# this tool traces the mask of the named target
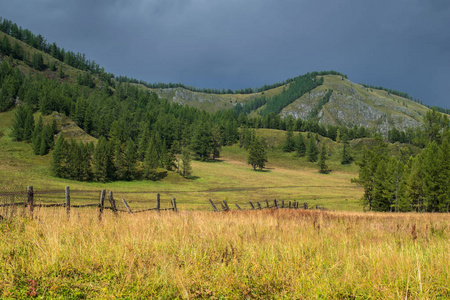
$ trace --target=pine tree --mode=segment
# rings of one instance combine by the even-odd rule
[[[46,155],[48,153],[47,148],[46,142],[45,139],[44,140],[42,133],[41,136],[39,148],[39,155]]]
[[[67,162],[66,160],[69,178],[75,180],[79,180],[81,172],[82,160],[81,162],[82,158],[80,148],[77,142],[73,139],[72,138],[68,146]]]
[[[425,204],[427,211],[433,212],[438,211],[440,207],[440,203],[444,203],[446,196],[443,189],[448,183],[448,179],[440,175],[446,172],[442,168],[442,163],[440,159],[439,147],[435,141],[433,141],[424,149],[423,154],[422,169],[423,167],[423,188],[425,199]]]
[[[38,122],[37,123],[34,129],[33,134],[33,150],[35,155],[40,155],[40,149],[42,136],[43,124],[42,116],[39,116]]]
[[[62,134],[60,134],[57,139],[56,141],[55,148],[52,154],[51,167],[51,168],[53,175],[58,177],[65,178],[67,177],[67,170],[65,164],[66,157],[67,153],[67,144]]]
[[[373,194],[372,209],[376,211],[391,211],[393,202],[394,191],[393,182],[393,170],[389,167],[387,159],[382,159],[378,164],[376,170],[374,174],[374,189]]]
[[[145,178],[149,179],[153,179],[155,174],[155,170],[159,167],[159,158],[158,151],[156,143],[156,139],[153,135],[152,137],[146,151],[143,163],[143,174]]]
[[[326,156],[327,156],[325,143],[322,143],[322,146],[320,154],[319,161],[318,163],[320,168],[319,172],[323,174],[328,174],[330,171],[327,165],[326,164]]]
[[[34,120],[33,113],[31,109],[27,104],[25,107],[26,115],[24,123],[23,138],[23,140],[28,141],[28,142],[32,140],[33,133],[34,129]]]
[[[45,69],[45,67],[42,54],[40,53],[34,53],[32,57],[32,61],[31,64],[34,69],[41,71]]]
[[[362,203],[364,207],[368,206],[370,211],[372,210],[374,194],[374,184],[375,186],[374,176],[378,165],[382,158],[387,156],[386,152],[387,144],[383,142],[382,138],[375,138],[376,143],[370,151],[365,146],[363,149],[362,157],[361,161],[357,162],[359,169],[358,178],[352,180],[352,182],[356,183],[364,188],[364,194],[362,198]]]
[[[297,156],[300,157],[304,157],[306,154],[306,145],[305,140],[301,132],[297,135],[296,142],[296,146]]]
[[[215,160],[215,159],[220,157],[220,153],[222,144],[222,138],[220,130],[221,129],[217,126],[215,126],[212,131],[212,159]]]
[[[1,52],[7,56],[9,56],[11,53],[11,46],[9,40],[5,34],[2,39],[1,48],[0,47]]]
[[[420,212],[424,211],[424,196],[423,185],[424,187],[423,178],[422,157],[421,153],[409,162],[411,166],[409,170],[408,177],[406,178],[405,189],[406,198],[410,201],[412,208],[417,211]]]
[[[263,138],[259,138],[257,137],[250,146],[249,150],[248,159],[248,164],[250,164],[253,168],[255,171],[257,167],[258,168],[262,170],[265,166],[265,163],[268,161],[267,156],[267,146],[265,141]]]
[[[106,140],[106,138],[102,136],[98,141],[94,151],[93,158],[93,169],[94,179],[97,181],[104,182],[108,181],[113,180],[115,171],[114,168],[112,144]]]
[[[124,152],[124,179],[127,180],[131,180],[137,177],[136,170],[137,155],[136,150],[136,146],[132,139],[128,139],[125,145]]]
[[[126,165],[123,148],[123,145],[119,142],[120,143],[115,143],[114,148],[114,159],[115,175],[115,179],[118,180],[125,180],[126,178]]]
[[[181,157],[181,167],[180,172],[182,176],[186,178],[190,176],[192,173],[191,161],[191,157],[190,150],[186,147],[185,146],[182,150]]]
[[[16,42],[15,41],[12,47],[11,54],[13,58],[21,60],[23,59],[23,51],[20,45]]]
[[[290,128],[289,128],[286,133],[286,138],[282,148],[284,152],[291,152],[295,150],[295,142],[292,129]]]
[[[83,143],[81,140],[78,146],[80,153],[80,162],[81,162],[80,166],[80,170],[77,179],[81,181],[88,181],[90,180],[92,176],[91,161],[91,153],[88,145]]]
[[[167,150],[167,149],[164,142],[163,145],[163,150],[162,161],[163,167],[167,170],[172,170],[177,167],[176,164],[176,158],[173,149]]]
[[[41,140],[40,155],[44,155],[48,154],[49,151],[52,147],[53,149],[54,139],[53,130],[51,126],[52,125],[45,125],[42,130],[41,135]]]
[[[144,160],[145,154],[148,148],[149,142],[149,137],[148,130],[146,129],[144,130],[142,130],[141,133],[139,140],[138,147],[138,160],[142,162]]]
[[[441,193],[439,207],[439,211],[444,212],[450,212],[450,152],[450,130],[447,130],[447,134],[445,134],[439,150],[439,158],[441,170],[438,181],[443,183],[441,187]]]
[[[21,141],[25,140],[27,141],[31,140],[32,135],[34,128],[34,120],[31,108],[25,105],[20,105],[17,109],[15,113],[11,133],[11,137],[17,141]]]
[[[204,161],[208,160],[213,150],[214,143],[213,138],[213,134],[211,129],[211,125],[207,122],[199,122],[195,128],[191,144],[191,147],[194,153],[200,160]]]
[[[316,144],[317,139],[317,135],[313,136],[311,134],[311,136],[308,141],[308,146],[307,151],[308,157],[308,161],[312,162],[316,162],[318,157],[318,150]]]
[[[341,162],[341,164],[351,164],[353,160],[353,157],[349,154],[348,145],[347,143],[342,143],[344,144],[343,147]]]

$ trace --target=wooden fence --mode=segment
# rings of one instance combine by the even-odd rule
[[[99,202],[87,204],[75,204],[71,203],[71,195],[70,187],[65,187],[65,201],[60,203],[42,204],[35,203],[35,194],[33,186],[28,186],[26,193],[20,193],[20,195],[25,196],[25,201],[21,202],[15,202],[14,200],[10,203],[0,203],[0,207],[22,207],[29,210],[29,213],[32,217],[35,207],[61,207],[66,209],[68,219],[70,216],[71,209],[75,208],[96,207],[98,210],[98,219],[101,220],[104,210],[110,210],[116,215],[120,212],[134,214],[149,211],[155,211],[159,212],[168,210],[178,212],[176,198],[172,197],[169,208],[161,208],[161,200],[159,192],[156,195],[156,206],[151,208],[137,210],[133,210],[124,198],[121,199],[124,205],[125,209],[118,209],[112,191],[109,191],[107,196],[105,189],[101,190]],[[308,203],[300,203],[297,201],[278,201],[277,199],[273,200],[273,204],[266,199],[263,203],[248,201],[249,208],[241,208],[240,204],[234,203],[238,211],[246,210],[277,209],[310,209]],[[231,211],[230,207],[225,199],[215,204],[213,200],[209,199],[209,202],[214,212]],[[62,193],[61,192],[49,191],[44,191],[38,194]],[[322,206],[316,205],[313,209],[327,210]],[[105,205],[105,200],[107,199],[110,205],[109,206]],[[18,194],[9,194],[14,196]],[[0,214],[0,220],[2,217]]]
[[[101,221],[104,210],[111,210],[116,214],[120,212],[124,212],[133,214],[148,211],[156,211],[158,212],[166,210],[170,210],[177,212],[177,205],[175,197],[171,199],[171,208],[161,208],[161,203],[160,194],[156,194],[156,207],[133,211],[125,199],[122,197],[122,201],[126,209],[118,209],[116,205],[116,201],[113,196],[113,192],[109,190],[108,197],[109,206],[105,206],[106,190],[103,189],[100,193],[100,198],[98,203],[85,204],[77,205],[71,204],[70,187],[65,187],[65,202],[49,204],[35,204],[34,197],[35,194],[33,186],[28,186],[26,194],[26,200],[22,202],[0,203],[0,207],[8,207],[21,206],[29,209],[29,214],[33,216],[34,208],[39,207],[65,207],[68,217],[70,217],[70,212],[72,208],[97,207],[98,209],[98,217]]]
[[[283,200],[280,202],[276,199],[273,200],[273,205],[271,205],[267,199],[262,205],[258,202],[252,203],[254,202],[249,201],[250,209],[243,209],[237,204],[235,204],[237,210],[254,210],[269,209],[273,208],[278,209],[305,209],[305,210],[309,209],[309,205],[306,202],[302,204],[296,201],[290,201],[286,202]],[[231,210],[226,200],[219,202],[221,209],[218,209],[218,205],[213,201],[209,198],[209,203],[211,204],[213,211],[217,212],[226,211],[231,211]],[[326,210],[326,208],[322,206],[316,205],[314,209]]]

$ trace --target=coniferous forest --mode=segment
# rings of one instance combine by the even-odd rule
[[[0,66],[0,113],[16,108],[11,134],[16,141],[28,142],[35,155],[52,155],[51,170],[55,176],[74,180],[102,182],[139,179],[158,180],[165,177],[168,171],[176,171],[188,178],[192,171],[190,164],[191,159],[210,161],[220,157],[221,147],[238,143],[250,152],[248,162],[254,169],[262,169],[268,160],[265,140],[255,137],[253,130],[259,128],[286,130],[286,142],[283,146],[284,152],[296,152],[298,157],[306,156],[309,162],[319,162],[321,174],[329,173],[325,144],[319,144],[319,136],[345,143],[342,164],[353,163],[345,147],[352,139],[373,138],[373,143],[362,150],[358,177],[352,180],[364,188],[363,203],[366,209],[378,211],[413,211],[444,212],[450,209],[450,127],[448,117],[434,109],[427,112],[422,127],[400,131],[394,128],[384,137],[367,128],[324,125],[317,121],[318,112],[329,100],[333,90],[328,91],[316,109],[304,120],[290,116],[282,118],[279,114],[283,108],[306,93],[323,84],[323,76],[329,74],[346,76],[335,71],[310,73],[276,84],[263,86],[259,89],[246,89],[239,91],[222,91],[188,88],[194,91],[214,93],[247,93],[260,92],[289,83],[289,88],[272,97],[261,96],[231,109],[210,113],[192,107],[176,104],[160,98],[154,93],[135,84],[139,83],[149,87],[185,87],[180,84],[150,84],[121,76],[117,78],[81,54],[61,49],[54,43],[47,43],[44,38],[18,26],[10,21],[0,19],[0,31],[5,33],[0,42],[1,61]],[[71,119],[88,134],[98,139],[96,144],[77,142],[59,133],[56,121],[45,125],[41,116],[36,123],[32,114],[40,112],[43,117],[56,112]],[[414,146],[418,149],[415,154],[390,151],[389,143],[402,143]],[[67,65],[75,68],[78,72],[74,83],[67,79]],[[306,141],[301,134],[294,138],[292,131],[309,132]],[[34,71],[24,72],[23,63]],[[249,114],[260,108],[257,114]],[[404,95],[396,91],[390,91],[399,95]],[[19,40],[33,48],[26,47]],[[43,59],[47,55],[53,59]]]

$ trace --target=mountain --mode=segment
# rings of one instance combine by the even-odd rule
[[[384,90],[370,88],[354,83],[340,75],[323,75],[323,84],[310,91],[283,108],[280,113],[281,117],[291,116],[296,119],[311,120],[317,121],[321,124],[350,127],[361,126],[372,129],[385,135],[394,127],[401,131],[420,126],[426,112],[429,108],[407,98],[396,95]],[[278,95],[284,90],[289,89],[290,83],[261,93],[243,94],[211,94],[191,91],[182,87],[163,89],[151,89],[160,96],[178,104],[188,105],[211,112],[231,108],[248,103],[257,98],[264,96],[268,98]],[[252,112],[253,117],[257,112],[263,110],[265,105]],[[331,93],[325,103],[323,103],[327,93]]]
[[[234,92],[219,93],[215,90],[211,92],[201,92],[197,90],[187,88],[180,84],[176,87],[166,88],[154,88],[135,80],[129,80],[125,77],[116,77],[112,74],[107,73],[94,62],[87,60],[84,55],[61,49],[55,45],[40,41],[39,37],[29,33],[33,39],[25,40],[24,34],[17,34],[21,30],[4,29],[15,26],[3,21],[1,29],[16,35],[17,39],[0,31],[0,39],[4,42],[5,37],[9,40],[11,56],[14,57],[14,45],[20,50],[22,58],[14,59],[9,58],[10,65],[20,70],[23,75],[38,73],[49,79],[57,79],[59,83],[66,82],[71,84],[77,82],[81,84],[99,89],[104,88],[113,93],[117,87],[118,81],[126,81],[134,85],[138,85],[143,89],[149,89],[156,93],[160,98],[164,98],[173,103],[190,106],[210,112],[216,112],[221,110],[234,109],[240,113],[239,108],[247,106],[252,108],[244,112],[251,117],[264,116],[270,111],[284,118],[291,116],[295,119],[318,122],[318,124],[351,127],[364,127],[380,133],[386,136],[391,129],[395,128],[401,131],[420,126],[424,115],[429,108],[411,100],[410,96],[398,92],[372,88],[351,82],[346,76],[335,71],[306,74],[293,79],[286,80],[285,84],[276,84],[269,86],[274,88],[261,91],[257,93],[247,93],[249,89],[245,89],[246,93]],[[316,82],[301,92],[292,91],[292,87],[299,88],[295,81],[309,76]],[[40,70],[34,66],[34,57],[42,54],[44,68]],[[284,102],[275,109],[267,109],[269,104],[278,101],[281,96]],[[296,94],[298,98],[291,98]]]

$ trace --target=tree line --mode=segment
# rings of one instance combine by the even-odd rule
[[[405,156],[400,154],[390,153],[387,143],[378,137],[374,146],[363,150],[362,159],[358,162],[359,168],[359,175],[352,181],[364,187],[363,203],[367,209],[377,211],[406,211],[429,212],[448,212],[450,207],[450,125],[448,117],[434,110],[427,112],[423,126],[423,133],[425,146],[417,156]]]

